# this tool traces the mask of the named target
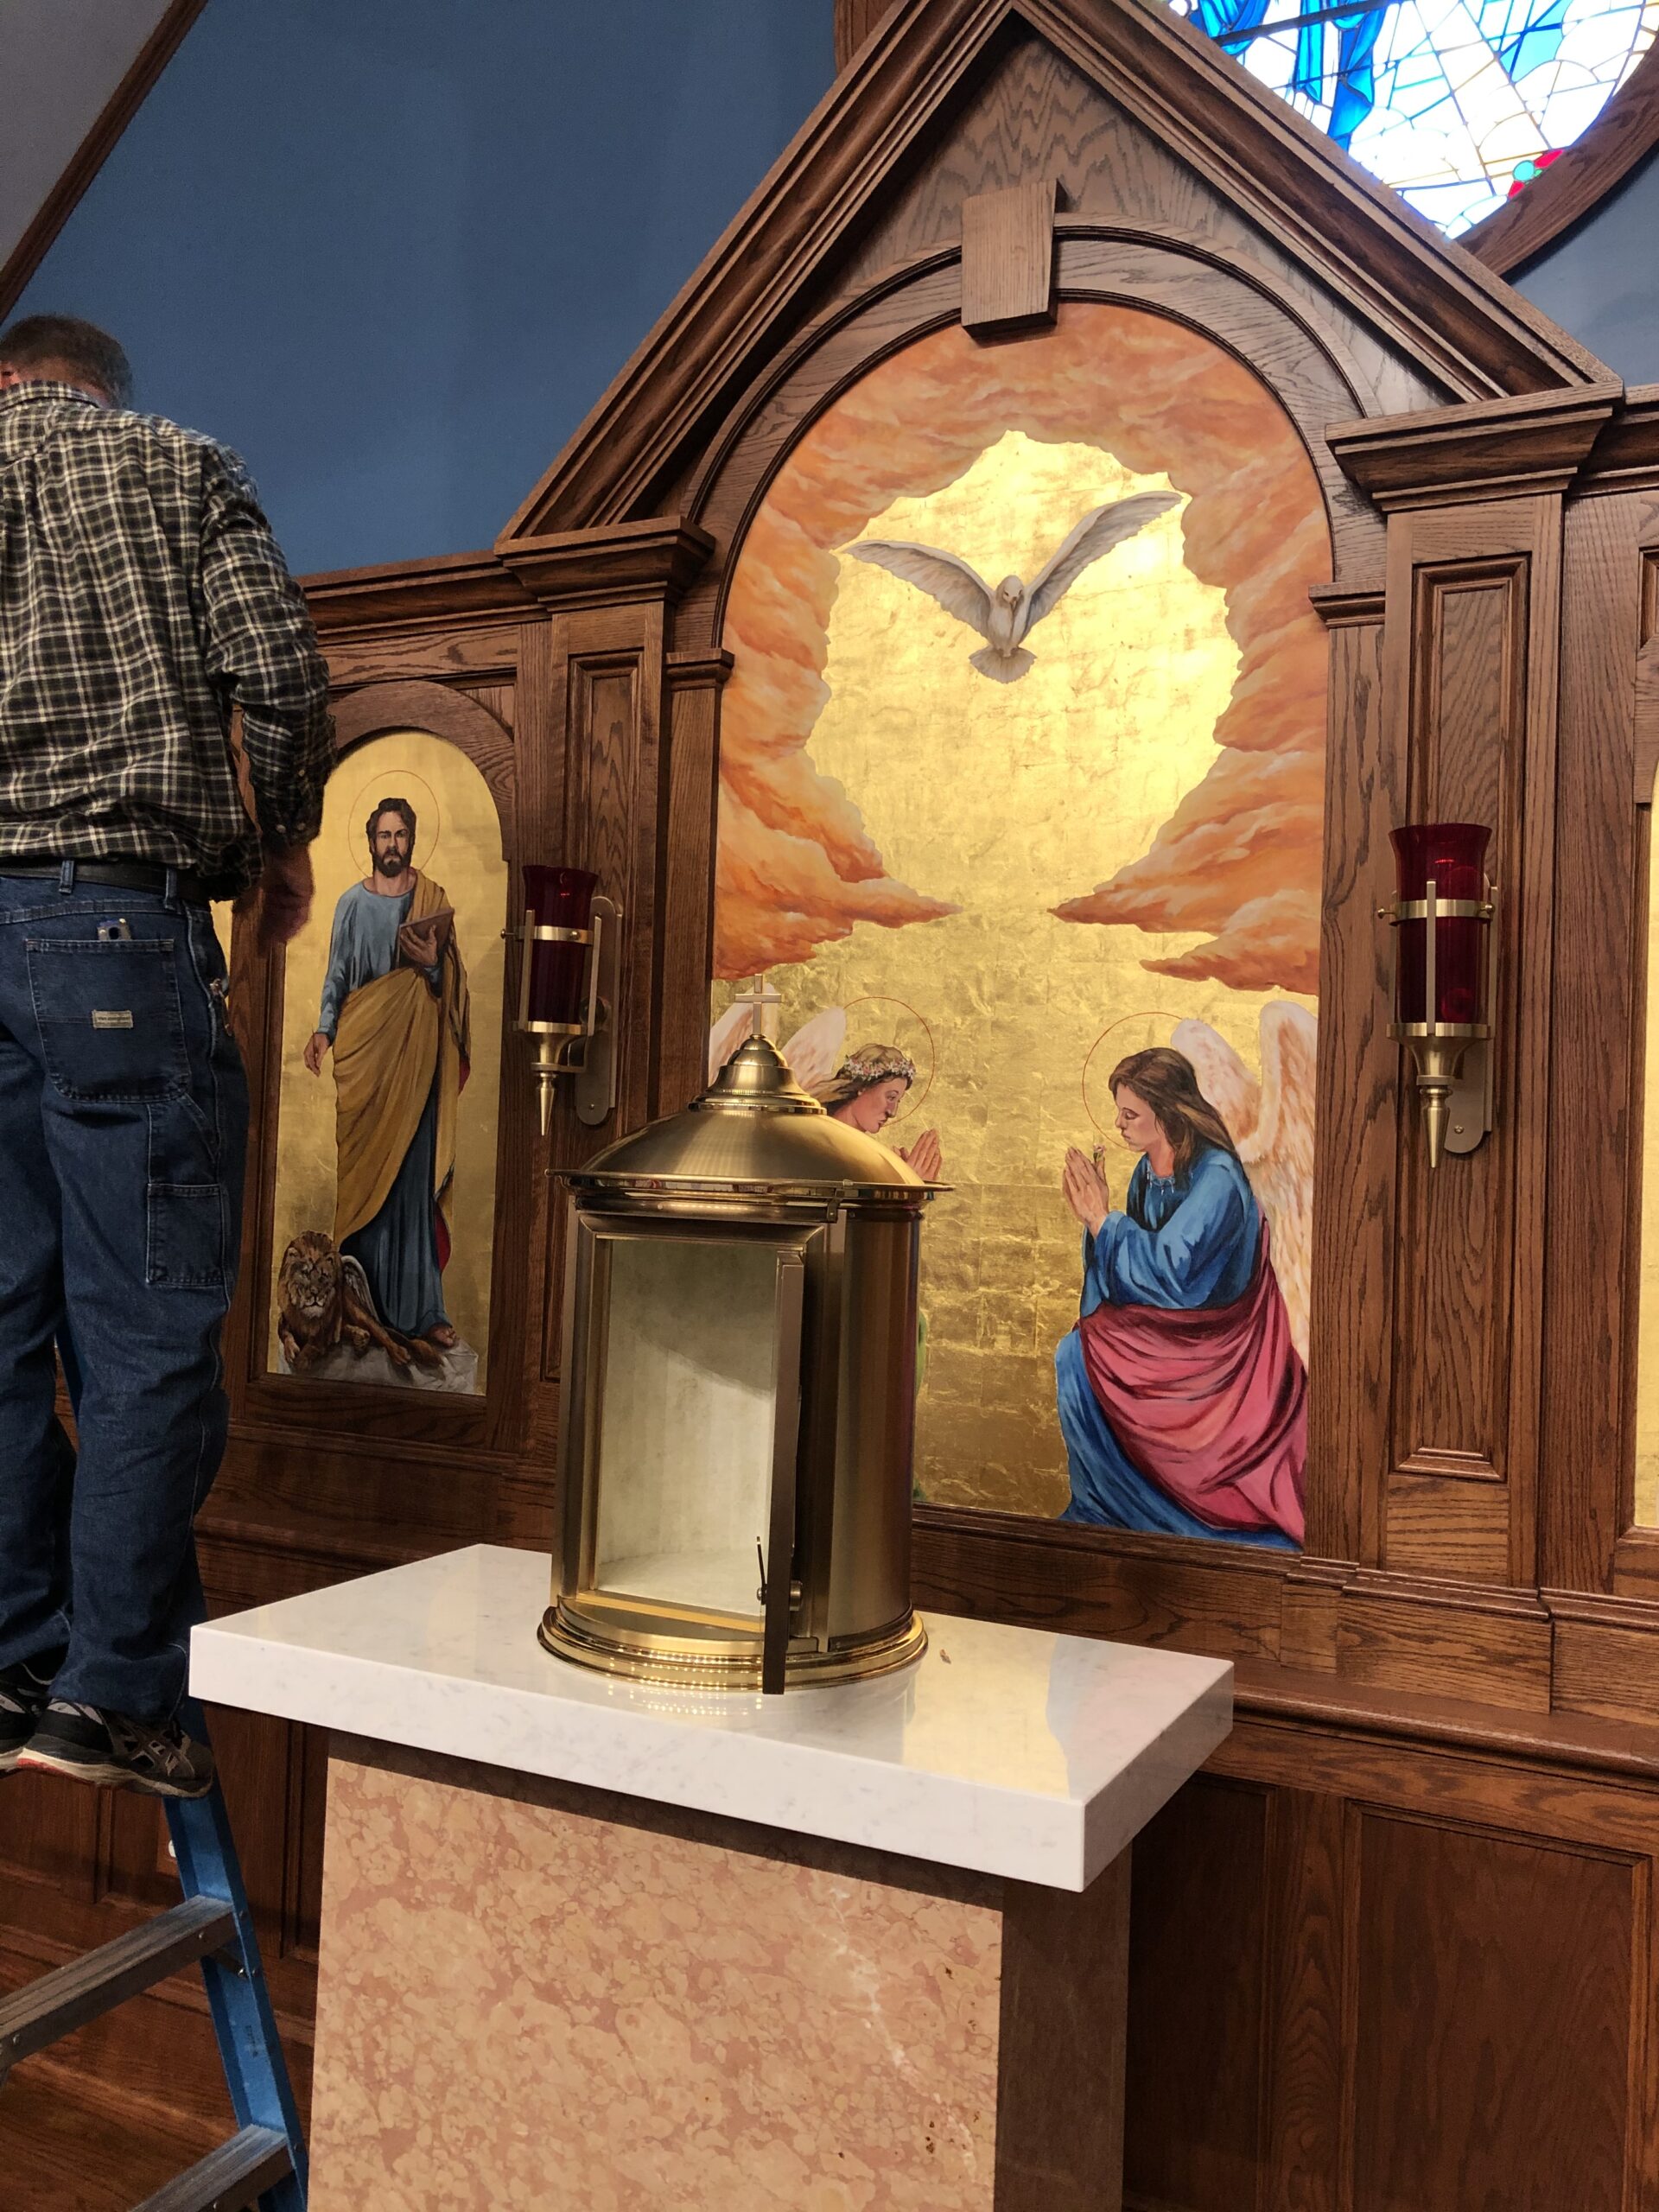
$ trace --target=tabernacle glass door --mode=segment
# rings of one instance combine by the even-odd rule
[[[798,1412],[801,1262],[798,1250],[744,1238],[692,1239],[647,1234],[603,1237],[594,1332],[592,1446],[595,1497],[590,1587],[610,1597],[716,1616],[758,1634],[762,1625],[764,1564],[773,1550],[774,1467],[784,1465],[788,1513],[779,1535],[789,1546]]]

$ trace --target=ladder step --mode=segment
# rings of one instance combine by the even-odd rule
[[[0,2082],[14,2063],[66,2036],[130,1998],[234,1939],[234,1909],[224,1900],[203,1895],[194,1897],[83,1956],[50,1972],[0,2001]]]
[[[246,2127],[145,2200],[135,2212],[239,2212],[292,2171],[288,2139],[280,2130],[256,2126]]]

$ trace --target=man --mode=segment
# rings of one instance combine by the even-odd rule
[[[365,824],[370,859],[369,874],[342,894],[336,906],[318,1027],[304,1049],[305,1065],[316,1076],[332,1047],[336,1085],[338,1170],[334,1243],[362,1264],[380,1320],[403,1334],[448,1351],[461,1341],[446,1313],[442,1277],[450,1245],[444,1209],[454,1166],[456,1103],[469,1060],[468,992],[449,906],[442,888],[412,866],[417,817],[406,798],[389,796],[378,804]]]
[[[207,903],[259,888],[258,927],[267,944],[290,938],[310,907],[309,855],[334,750],[324,668],[308,615],[238,460],[209,439],[126,409],[130,372],[113,339],[70,318],[29,317],[0,336],[0,1773],[22,1764],[168,1796],[199,1796],[211,1785],[212,1756],[181,1725],[189,1630],[202,1605],[191,1528],[222,1456],[227,1419],[219,1344],[238,1264],[247,1103],[243,1069],[225,1021],[225,971]],[[78,1452],[54,1414],[56,1350],[77,1405]],[[240,709],[242,778],[229,738]]]

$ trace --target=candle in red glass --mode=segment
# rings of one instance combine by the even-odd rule
[[[579,943],[531,939],[524,948],[530,966],[529,1020],[568,1025],[580,1024],[584,1015],[583,988],[588,947]],[[598,877],[582,869],[526,864],[524,868],[526,905],[537,924],[585,931],[590,927],[592,903]]]
[[[1436,923],[1435,1007],[1427,1007],[1427,918],[1402,919],[1397,928],[1396,1020],[1411,1026],[1433,1020],[1461,1026],[1482,1024],[1485,1019],[1487,924],[1476,916],[1440,916]],[[1392,833],[1397,868],[1398,898],[1402,902],[1424,900],[1432,879],[1438,901],[1483,901],[1487,894],[1484,860],[1491,833],[1489,828],[1471,823],[1408,825]]]

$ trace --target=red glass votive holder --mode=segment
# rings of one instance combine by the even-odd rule
[[[528,967],[527,1015],[530,1021],[580,1027],[585,1014],[584,988],[589,946],[587,943],[531,938],[524,948]],[[593,901],[598,878],[594,873],[575,868],[525,863],[523,870],[526,906],[535,925],[587,932],[591,930]]]
[[[1405,1028],[1430,1025],[1476,1029],[1485,1023],[1490,914],[1479,912],[1489,898],[1484,858],[1492,834],[1490,828],[1472,823],[1408,825],[1392,833],[1397,870],[1395,1020]],[[1422,911],[1432,881],[1436,906],[1431,1007],[1427,914]]]

